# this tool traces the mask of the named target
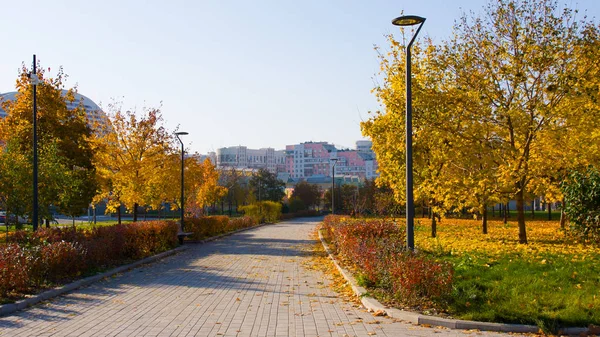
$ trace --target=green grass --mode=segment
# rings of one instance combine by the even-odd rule
[[[450,313],[462,319],[482,321],[530,324],[538,325],[547,332],[556,332],[559,326],[586,326],[590,324],[600,324],[600,269],[597,255],[595,260],[571,262],[571,256],[560,256],[550,255],[544,256],[548,263],[529,262],[517,256],[507,256],[490,264],[487,256],[465,255],[460,257],[447,256],[443,258],[452,262],[455,266],[455,275],[454,288],[449,308]]]

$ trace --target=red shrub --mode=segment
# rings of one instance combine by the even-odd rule
[[[88,229],[62,228],[41,229],[36,232],[17,231],[13,237],[15,243],[0,247],[0,296],[5,297],[12,293],[23,293],[33,286],[57,282],[77,277],[91,270],[125,262],[129,260],[143,258],[176,247],[178,226],[175,222],[167,221],[153,221]]]
[[[451,292],[452,288],[453,270],[452,266],[446,262],[437,262],[424,256],[411,253],[407,253],[389,263],[390,275],[392,279],[392,291],[396,299],[402,300],[410,304],[418,304],[424,299],[435,301],[440,299]]]
[[[177,234],[179,229],[177,223],[170,221],[147,221],[145,222],[139,222],[126,225],[123,232],[124,236],[124,256],[127,258],[137,259],[149,256],[173,248],[177,246]]]
[[[7,245],[0,247],[0,296],[5,297],[12,291],[23,292],[29,288],[30,282],[30,272],[38,257],[31,254],[24,248],[16,244],[7,244]]]
[[[407,252],[405,246],[405,233],[403,227],[399,227],[394,221],[379,220],[352,219],[341,216],[327,216],[324,221],[324,226],[336,250],[345,260],[350,262],[357,270],[361,282],[367,286],[374,286],[390,293],[399,300],[409,304],[414,304],[439,300],[451,290],[452,284],[453,270],[450,264],[437,262],[423,255]]]
[[[61,241],[48,244],[41,247],[41,255],[38,263],[32,275],[33,281],[38,281],[35,283],[44,283],[47,281],[54,283],[66,279],[71,279],[80,275],[87,269],[86,258],[86,250],[81,243]]]

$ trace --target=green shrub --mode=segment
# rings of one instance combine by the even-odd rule
[[[566,204],[565,211],[570,223],[570,228],[573,233],[586,239],[600,243],[600,172],[595,168],[590,166],[585,172],[572,172],[565,181],[561,184],[562,191],[564,195]]]
[[[310,217],[317,216],[321,215],[315,210],[301,210],[303,211],[298,211],[294,213],[282,213],[280,217],[281,220],[285,220],[290,219],[301,217]]]
[[[305,204],[303,200],[297,197],[292,197],[289,201],[289,210],[291,213],[295,213],[299,211],[301,211],[307,209],[306,205]]]
[[[277,202],[269,201],[264,201],[256,203],[249,205],[240,207],[240,209],[245,215],[250,217],[254,219],[257,223],[261,223],[265,222],[269,223],[273,223],[279,220],[281,216],[281,211],[282,207],[281,203]]]

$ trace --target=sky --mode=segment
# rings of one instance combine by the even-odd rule
[[[251,148],[273,147],[277,149],[307,141],[326,141],[343,148],[354,148],[356,140],[362,139],[360,122],[369,118],[368,112],[382,109],[371,91],[378,77],[379,62],[373,46],[386,47],[385,34],[401,34],[390,21],[403,13],[427,18],[418,39],[428,36],[438,43],[451,36],[453,23],[466,11],[482,12],[486,0],[370,0],[253,0],[140,1],[136,0],[70,1],[58,0],[2,1],[0,7],[0,31],[3,35],[0,53],[0,93],[13,91],[20,66],[24,62],[29,68],[35,53],[43,68],[50,68],[53,75],[60,65],[68,75],[67,88],[74,87],[105,109],[114,101],[123,102],[123,110],[143,111],[144,107],[160,107],[166,129],[190,132],[183,140],[191,152],[207,153],[221,147],[242,145]],[[564,0],[559,3],[587,12],[588,18],[600,18],[600,0]]]

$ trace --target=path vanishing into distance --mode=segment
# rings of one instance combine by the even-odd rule
[[[112,277],[9,316],[0,317],[0,336],[253,336],[435,336],[508,336],[507,334],[416,326],[384,317],[375,317],[360,306],[344,299],[330,287],[331,280],[314,264],[320,260],[312,258],[311,252],[316,242],[312,234],[320,219],[297,219],[241,232],[218,240],[202,244],[189,244],[189,249],[161,260]]]

